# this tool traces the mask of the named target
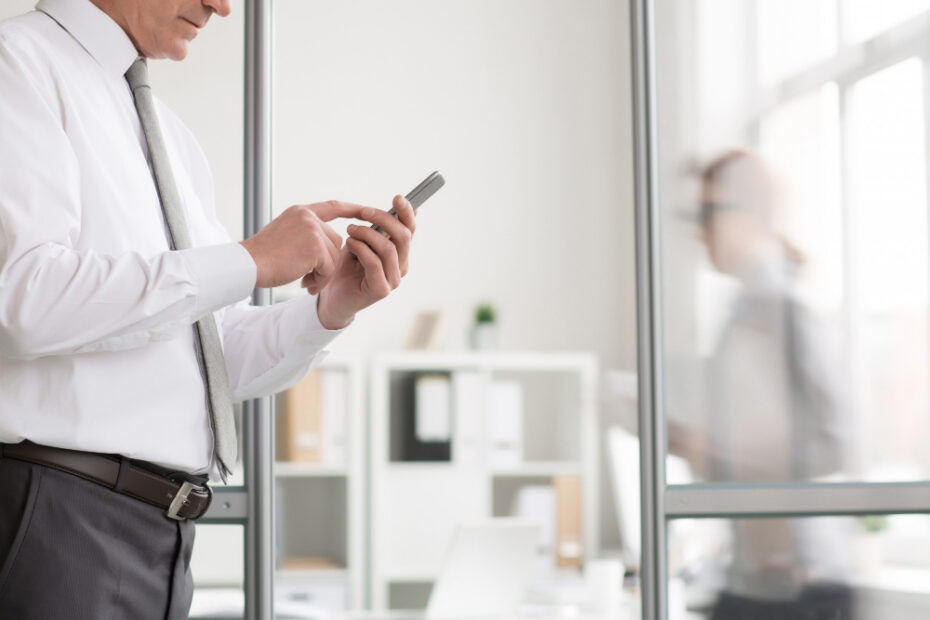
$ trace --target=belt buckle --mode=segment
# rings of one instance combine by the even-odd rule
[[[178,514],[184,505],[188,503],[188,498],[192,490],[199,487],[188,481],[183,481],[180,487],[171,502],[166,512],[166,516],[171,519],[179,521],[187,520],[187,518]]]

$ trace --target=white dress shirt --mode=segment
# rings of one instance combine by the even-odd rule
[[[208,471],[213,450],[205,387],[194,351],[192,322],[209,312],[216,313],[235,401],[271,394],[296,382],[324,357],[323,349],[338,332],[324,329],[317,318],[315,296],[265,308],[250,307],[247,300],[256,281],[256,266],[245,248],[231,241],[215,218],[212,176],[195,138],[162,103],[158,110],[195,248],[169,252],[163,215],[147,157],[145,139],[124,74],[138,55],[125,31],[88,0],[40,0],[34,12],[0,23],[0,442],[13,443],[26,439],[45,445],[122,455],[192,472]]]

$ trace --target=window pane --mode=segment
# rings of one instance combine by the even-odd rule
[[[806,267],[798,282],[799,293],[813,306],[832,317],[838,317],[843,301],[843,219],[841,206],[839,92],[835,83],[828,83],[815,92],[784,103],[762,118],[759,132],[759,150],[769,163],[776,178],[784,207],[779,213],[781,220],[778,225],[804,255]]]
[[[860,263],[860,288],[865,311],[871,313],[887,312],[902,307],[921,307],[927,304],[927,231],[922,64],[913,59],[866,78],[853,89],[850,102],[850,164],[851,204],[859,216],[857,257]]]
[[[837,620],[857,618],[893,618],[897,620],[925,619],[930,610],[930,517],[923,515],[881,516],[780,519],[685,520],[669,522],[668,571],[670,618],[712,618],[719,620],[750,618],[831,618]]]
[[[760,82],[765,85],[773,84],[827,57],[835,51],[837,46],[836,27],[836,0],[756,0],[756,15],[755,26],[758,38],[758,69]],[[704,2],[704,7],[719,4]]]
[[[930,404],[926,379],[930,370],[928,359],[928,258],[922,64],[915,58],[863,79],[852,91],[850,99],[850,208],[855,217],[851,258],[858,274],[851,318],[855,339],[854,398],[862,421],[860,467],[867,480],[927,478],[928,471],[927,441]]]
[[[844,39],[847,43],[853,43],[867,39],[895,26],[920,13],[930,9],[930,0],[891,0],[880,2],[873,0],[842,0],[843,27]]]

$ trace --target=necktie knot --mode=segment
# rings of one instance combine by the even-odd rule
[[[138,58],[131,66],[125,75],[132,91],[134,92],[139,88],[149,86],[148,76],[147,63],[145,58]]]

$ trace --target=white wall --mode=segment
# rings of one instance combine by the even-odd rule
[[[198,138],[210,162],[215,182],[218,217],[233,239],[241,241],[243,233],[244,133],[244,0],[232,0],[232,15],[226,18],[213,17],[210,23],[190,45],[188,57],[181,63],[164,60],[150,62],[150,73],[154,92],[185,121]]]
[[[0,8],[0,20],[6,19],[32,10],[35,5],[37,0],[5,0]]]
[[[606,365],[635,368],[631,123],[627,2],[607,0],[399,0],[321,1],[276,0],[274,192],[277,210],[294,203],[339,198],[387,208],[392,194],[406,192],[432,169],[442,170],[449,184],[421,210],[410,273],[391,301],[365,311],[335,346],[364,352],[402,347],[416,312],[439,307],[449,315],[449,347],[462,348],[472,307],[484,299],[499,307],[502,348],[539,350],[582,349],[597,351]]]

